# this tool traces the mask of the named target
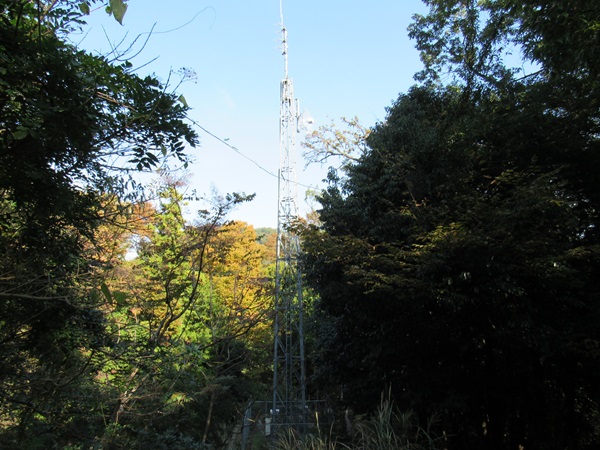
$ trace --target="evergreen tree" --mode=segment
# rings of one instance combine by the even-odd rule
[[[342,400],[360,410],[374,410],[381,391],[389,385],[400,404],[424,416],[439,413],[451,448],[594,448],[600,442],[599,393],[594,374],[598,371],[600,297],[595,277],[600,271],[598,232],[598,115],[598,60],[590,57],[596,53],[600,8],[581,2],[478,2],[468,1],[429,1],[430,15],[417,18],[411,31],[424,58],[423,84],[402,95],[389,109],[386,121],[375,126],[367,140],[368,147],[357,161],[348,165],[342,178],[331,172],[329,188],[321,194],[321,227],[308,228],[304,237],[308,280],[321,296],[317,317],[321,323],[318,375],[322,382],[342,387]],[[503,63],[503,48],[513,44],[538,68],[525,78]],[[572,57],[562,58],[564,42],[570,42]],[[446,72],[454,78],[450,86],[441,85]]]

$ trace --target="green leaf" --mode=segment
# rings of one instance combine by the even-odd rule
[[[123,292],[118,291],[114,293],[113,297],[116,303],[119,307],[126,305],[127,299],[127,294]]]
[[[184,106],[189,108],[189,106],[184,96],[182,95],[180,95],[178,99],[178,101],[182,103]]]
[[[23,126],[18,126],[16,131],[13,134],[14,139],[17,140],[21,140],[27,137],[30,133],[30,129]]]
[[[90,297],[91,301],[95,304],[99,302],[101,300],[100,296],[100,292],[96,289],[92,289],[90,293]]]
[[[101,290],[107,301],[107,302],[112,304],[113,302],[112,296],[110,290],[106,284],[104,283],[102,283],[100,287]]]
[[[125,14],[127,9],[127,5],[122,1],[124,0],[110,0],[110,11],[118,22],[122,25],[123,18]]]
[[[83,14],[88,15],[90,14],[90,7],[88,3],[87,3],[84,2],[79,4],[79,8]]]

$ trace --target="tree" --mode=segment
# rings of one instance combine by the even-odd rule
[[[221,227],[209,249],[208,273],[215,296],[220,301],[221,315],[215,322],[215,328],[221,336],[230,336],[243,340],[250,349],[254,349],[257,353],[264,352],[270,340],[271,324],[268,312],[272,306],[272,284],[269,272],[273,261],[269,261],[267,248],[258,242],[256,232],[251,225],[241,222],[231,222]],[[247,371],[249,366],[264,367],[265,361],[258,359],[255,354],[256,361],[239,361],[240,367],[244,365]]]
[[[484,2],[430,1],[430,15],[417,18],[412,31],[425,60],[424,84],[399,97],[384,122],[375,126],[367,140],[368,148],[358,161],[349,165],[343,178],[331,172],[329,188],[321,194],[321,227],[307,228],[304,238],[308,281],[321,296],[316,315],[321,318],[321,343],[317,361],[319,379],[330,386],[342,386],[343,401],[360,410],[375,409],[379,392],[389,385],[402,406],[416,410],[422,416],[439,413],[451,448],[594,448],[600,442],[599,395],[593,375],[598,369],[599,293],[593,276],[599,270],[598,214],[598,187],[593,181],[598,165],[598,114],[593,93],[598,91],[597,62],[588,58],[600,10],[573,1],[547,4],[494,1]],[[539,66],[537,74],[523,78],[502,63],[502,47],[508,43],[522,46],[525,55]],[[561,38],[582,46],[579,59],[561,61]],[[455,77],[452,84],[444,87],[440,81],[448,68]]]
[[[216,343],[211,332],[212,291],[207,274],[208,249],[229,208],[243,199],[234,195],[216,206],[214,211],[201,213],[203,222],[196,227],[187,226],[183,216],[185,201],[177,183],[169,183],[159,189],[157,209],[147,207],[146,230],[139,235],[136,258],[127,262],[123,260],[106,275],[103,293],[109,300],[107,307],[108,329],[110,338],[98,361],[101,368],[98,376],[106,393],[101,410],[105,412],[103,421],[107,425],[101,442],[102,446],[121,445],[137,448],[167,438],[172,433],[198,444],[206,440],[198,430],[192,432],[186,429],[189,421],[202,421],[204,413],[201,407],[209,389],[211,349]],[[143,434],[132,440],[127,430],[143,430]]]
[[[186,164],[185,145],[197,145],[197,136],[184,121],[187,107],[153,77],[140,77],[132,73],[130,64],[114,65],[104,58],[90,55],[67,43],[64,36],[80,19],[79,1],[0,1],[0,260],[0,341],[2,345],[0,416],[3,424],[2,440],[6,445],[42,448],[69,444],[76,435],[89,433],[98,417],[90,418],[98,388],[93,381],[96,357],[107,339],[101,298],[90,293],[100,261],[91,256],[98,226],[114,218],[104,207],[108,198],[124,198],[129,192],[128,172],[156,167],[163,158],[174,158]],[[110,1],[116,19],[123,19],[123,2]],[[125,213],[129,205],[125,203],[116,208]]]
[[[338,129],[333,122],[327,126],[321,126],[316,130],[308,134],[305,140],[302,144],[306,149],[304,154],[307,164],[331,162],[334,158],[339,160],[340,168],[344,168],[347,164],[357,161],[359,157],[366,149],[366,139],[371,131],[360,124],[358,118],[356,117],[351,119],[341,118],[345,126],[345,129]]]
[[[253,227],[243,223],[226,221],[225,216],[231,208],[250,197],[235,194],[215,198],[209,211],[201,211],[193,225],[184,220],[185,199],[182,193],[182,183],[169,180],[157,192],[158,204],[137,209],[146,215],[140,222],[146,224],[146,230],[139,230],[137,256],[129,261],[119,260],[104,274],[102,294],[107,300],[105,305],[106,327],[109,338],[94,359],[99,368],[96,378],[100,393],[97,409],[102,412],[104,427],[100,444],[104,446],[117,445],[138,449],[148,445],[183,446],[223,445],[229,430],[239,420],[239,412],[252,394],[261,390],[265,367],[265,347],[270,348],[265,338],[267,310],[272,300],[267,277],[264,247],[258,243]]]

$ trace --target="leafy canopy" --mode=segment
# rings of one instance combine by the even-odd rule
[[[317,380],[343,395],[340,400],[360,410],[374,410],[381,391],[390,386],[401,406],[415,409],[419,415],[440,414],[450,448],[514,448],[533,445],[545,448],[594,448],[600,442],[599,393],[594,378],[598,368],[600,297],[594,275],[600,268],[598,232],[599,190],[596,180],[600,162],[598,134],[598,40],[600,8],[587,2],[570,2],[441,0],[428,2],[430,13],[416,18],[410,32],[423,56],[424,70],[418,76],[423,83],[403,95],[389,108],[386,120],[373,128],[358,159],[330,173],[328,188],[321,195],[320,225],[307,227],[304,237],[307,282],[321,295],[315,314],[320,343],[315,364]],[[509,52],[520,52],[533,69],[525,74],[508,63]],[[324,141],[317,154],[327,154],[331,141]]]

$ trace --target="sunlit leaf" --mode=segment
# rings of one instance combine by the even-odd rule
[[[184,96],[182,95],[180,95],[178,99],[185,107],[189,107],[189,106]]]
[[[127,5],[122,1],[124,0],[110,0],[110,10],[115,19],[122,25],[123,18],[127,10]]]

